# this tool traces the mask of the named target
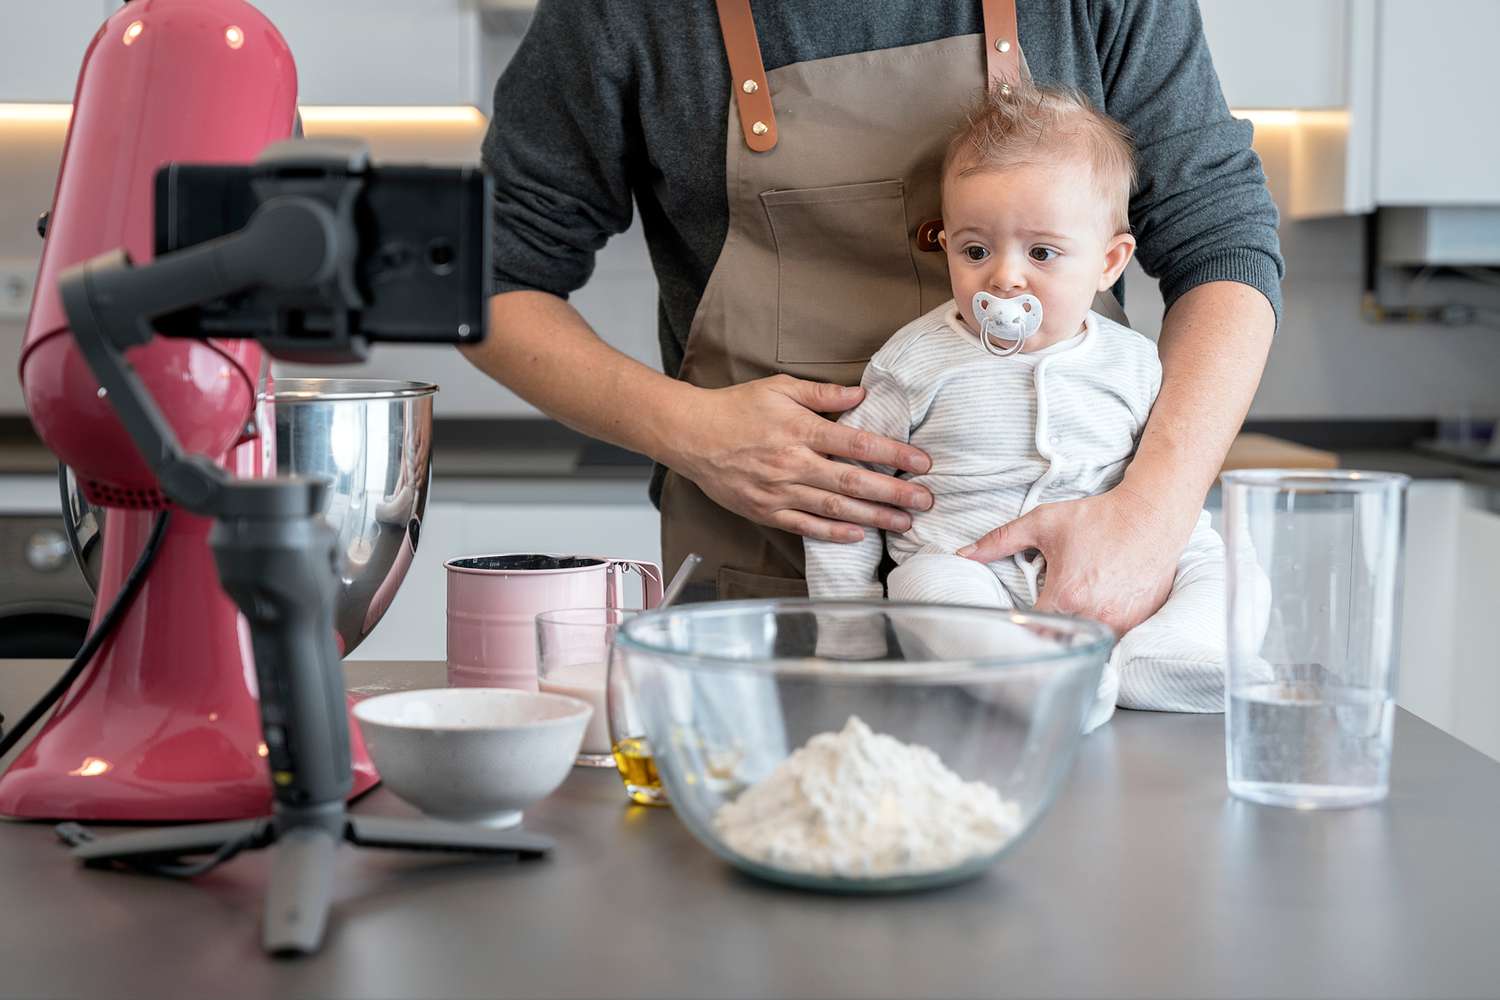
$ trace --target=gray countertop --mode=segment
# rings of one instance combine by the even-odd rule
[[[624,453],[600,444],[587,454],[563,448],[518,449],[457,447],[435,453],[432,498],[440,502],[519,503],[641,504],[648,503],[649,463],[614,460]],[[1481,489],[1490,507],[1500,509],[1500,466],[1475,464],[1407,447],[1351,448],[1337,452],[1343,468],[1400,472],[1419,480],[1456,480]],[[590,454],[605,461],[592,463],[587,460]]]
[[[1488,490],[1500,489],[1500,465],[1470,462],[1412,448],[1387,448],[1383,449],[1351,449],[1339,453],[1341,465],[1346,468],[1398,472],[1408,475],[1417,480],[1454,479]]]
[[[578,485],[587,497],[642,496],[652,465],[642,456],[596,441],[548,419],[490,419],[446,418],[434,424],[434,475],[441,499],[488,499],[487,481],[546,481],[540,492],[551,498],[560,486]],[[1381,422],[1295,421],[1246,424],[1246,430],[1282,436],[1336,452],[1345,467],[1403,472],[1421,479],[1458,479],[1485,488],[1500,489],[1500,465],[1487,465],[1422,451],[1409,445],[1425,425],[1420,422],[1399,422],[1388,429]],[[55,473],[55,461],[22,416],[0,416],[0,475]]]
[[[578,467],[576,452],[564,449],[532,449],[510,450],[499,448],[486,452],[464,450],[442,451],[435,455],[431,499],[437,502],[474,503],[545,504],[564,502],[580,504],[647,504],[650,466],[644,463]],[[1420,480],[1461,480],[1493,495],[1500,491],[1500,468],[1464,463],[1410,449],[1353,449],[1339,453],[1342,466],[1349,468],[1402,472]],[[28,509],[49,510],[56,508],[55,463],[45,451],[24,450],[16,461],[8,461],[4,446],[0,444],[0,474],[29,488],[24,497],[0,496],[0,510],[13,509],[19,500],[28,499]]]
[[[0,918],[0,991],[7,995],[276,996],[1020,996],[1493,997],[1500,982],[1500,765],[1406,713],[1398,712],[1391,798],[1383,805],[1344,812],[1302,813],[1240,803],[1225,793],[1222,717],[1123,712],[1086,742],[1061,796],[1030,838],[979,880],[944,890],[882,899],[823,896],[767,886],[738,874],[693,841],[669,811],[627,805],[613,772],[576,771],[556,794],[526,813],[526,827],[554,835],[559,847],[548,861],[514,864],[344,848],[337,863],[336,906],[323,952],[303,960],[274,962],[260,956],[256,927],[267,858],[246,854],[191,884],[80,869],[43,824],[0,825],[0,881],[9,904]],[[58,664],[0,660],[0,707],[13,716],[58,672]],[[442,683],[441,664],[349,664],[353,686],[428,686]],[[411,810],[381,789],[356,805],[358,813],[405,815]]]

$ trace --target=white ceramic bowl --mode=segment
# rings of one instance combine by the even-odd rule
[[[428,815],[446,820],[509,828],[521,822],[521,810],[553,792],[567,775],[578,752],[593,709],[584,701],[560,695],[496,688],[457,688],[401,691],[360,701],[353,710],[377,769],[390,790]]]

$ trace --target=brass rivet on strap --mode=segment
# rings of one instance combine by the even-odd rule
[[[756,135],[764,135],[770,130],[764,121],[755,121],[752,126],[752,132]]]
[[[752,94],[758,91],[758,85],[754,79],[746,79],[742,85],[742,90],[748,94]]]
[[[1005,39],[997,39],[995,45],[996,50],[1002,53],[1006,53],[1010,51],[1011,47],[1010,41]]]

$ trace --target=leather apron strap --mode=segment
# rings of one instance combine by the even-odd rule
[[[1014,0],[984,0],[982,4],[988,75],[991,86],[999,85],[1003,92],[1008,92],[1010,86],[1019,82],[1021,78],[1020,52],[1016,9]]]
[[[778,135],[775,117],[749,0],[716,0],[718,15],[733,83],[733,90],[746,143],[754,152],[767,152],[776,145]]]
[[[778,136],[775,116],[749,0],[715,0],[745,142],[754,152],[767,152],[775,147]],[[982,0],[982,10],[987,59],[987,75],[992,85],[999,85],[1004,93],[1021,79],[1020,51],[1015,0]]]

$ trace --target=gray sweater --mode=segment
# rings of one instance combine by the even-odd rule
[[[659,284],[659,331],[665,371],[678,372],[691,320],[726,236],[728,220],[724,156],[731,90],[727,63],[713,0],[541,0],[525,38],[497,85],[482,159],[495,178],[495,268],[497,291],[533,289],[565,296],[588,282],[596,253],[609,237],[628,228],[638,207]],[[1230,117],[1210,58],[1195,0],[1018,0],[1019,38],[1036,81],[1072,85],[1129,128],[1137,144],[1141,180],[1129,208],[1141,266],[1159,281],[1167,305],[1197,284],[1224,279],[1247,283],[1263,292],[1280,315],[1278,216],[1251,141],[1252,125]],[[767,70],[797,62],[982,32],[980,0],[755,0],[754,20]]]

